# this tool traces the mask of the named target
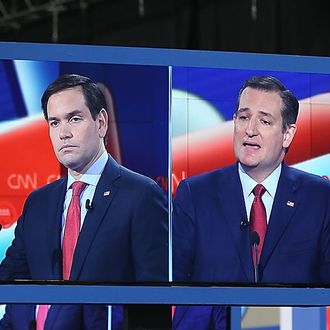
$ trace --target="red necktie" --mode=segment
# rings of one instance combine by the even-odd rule
[[[81,214],[80,205],[80,196],[86,185],[85,183],[79,181],[75,181],[72,186],[72,196],[67,213],[65,228],[62,246],[63,262],[63,279],[68,281],[70,275],[74,252],[80,231],[80,218]]]
[[[251,232],[256,231],[260,238],[260,242],[258,248],[258,262],[259,262],[264,242],[264,240],[267,228],[267,223],[266,212],[264,204],[261,197],[262,197],[266,190],[264,186],[258,183],[253,190],[253,194],[255,195],[251,209],[250,218],[250,224],[251,224],[250,228]]]
[[[36,330],[43,330],[47,315],[49,306],[47,305],[39,305],[37,314],[36,325]]]

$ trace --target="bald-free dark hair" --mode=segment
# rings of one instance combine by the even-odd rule
[[[254,76],[245,81],[245,82],[240,89],[237,104],[237,112],[241,95],[245,89],[249,87],[253,89],[269,92],[276,92],[281,98],[283,103],[283,107],[281,110],[283,125],[283,132],[288,128],[290,124],[295,124],[297,119],[299,108],[299,103],[297,99],[292,92],[285,87],[279,80],[274,77],[270,76]]]
[[[67,89],[75,88],[76,87],[80,87],[84,96],[85,101],[86,105],[90,111],[93,119],[96,120],[97,116],[102,109],[102,108],[106,109],[106,101],[104,95],[98,86],[90,78],[86,77],[76,74],[66,74],[61,76],[51,83],[47,88],[43,94],[41,100],[41,104],[43,111],[45,119],[48,120],[47,105],[49,99],[52,95]]]

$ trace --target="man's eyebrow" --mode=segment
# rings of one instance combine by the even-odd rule
[[[74,116],[77,115],[81,115],[83,112],[82,111],[77,109],[78,110],[74,110],[70,112],[65,115],[65,119],[69,119]],[[59,118],[55,116],[53,117],[48,117],[48,121],[59,120]]]
[[[271,113],[263,111],[259,111],[260,114],[264,116],[273,118],[273,115]]]
[[[258,113],[260,115],[268,117],[274,118],[272,114],[268,112],[261,110],[259,110]],[[249,112],[250,110],[250,108],[241,108],[237,110],[237,114],[243,113],[245,112]]]
[[[249,111],[249,108],[240,108],[237,110],[237,114],[244,112]]]

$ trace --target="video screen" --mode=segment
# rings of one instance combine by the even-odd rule
[[[318,192],[318,185],[328,187],[330,152],[329,140],[330,108],[330,74],[211,68],[172,67],[172,156],[174,207],[173,220],[173,281],[253,283],[281,283],[322,285],[327,283],[327,228],[324,224],[328,207],[328,192]],[[271,93],[252,87],[244,100],[242,119],[233,119],[238,106],[239,91],[244,82],[255,76],[274,77],[296,96],[299,103],[298,119],[294,124],[295,134],[289,148],[283,147],[286,142],[276,142],[276,136],[287,138],[281,128],[275,136],[276,117],[271,112]],[[258,237],[258,263],[255,267],[251,228],[260,228],[252,222],[253,186],[264,182],[268,187],[265,204],[262,198],[262,206],[265,210],[265,230],[262,237],[262,246]],[[239,144],[238,154],[233,153],[235,137]],[[282,122],[282,108],[278,106],[278,123]],[[318,176],[307,176],[302,172],[294,172],[292,167]],[[286,265],[286,272],[279,273],[276,269]],[[241,130],[243,120],[251,126]],[[278,168],[277,179],[270,174]],[[315,180],[316,186],[309,186],[309,180]],[[309,196],[311,189],[315,189],[315,194]],[[286,104],[277,94],[280,103]],[[181,191],[176,192],[181,181]],[[284,158],[284,165],[278,167]],[[254,116],[254,108],[259,117]],[[240,163],[236,167],[237,157]],[[295,231],[296,225],[301,230]],[[305,209],[308,202],[310,207]]]
[[[307,201],[298,196],[303,184],[301,180],[294,180],[295,184],[288,182],[281,192],[284,197],[274,197],[273,207],[284,211],[271,211],[259,265],[253,269],[254,262],[253,257],[254,249],[249,240],[250,222],[248,212],[241,208],[240,194],[233,187],[238,184],[229,171],[222,178],[218,172],[236,163],[233,139],[235,126],[233,117],[238,107],[238,97],[240,89],[244,82],[254,76],[271,76],[277,78],[295,95],[299,102],[299,111],[296,134],[284,159],[285,163],[291,167],[313,174],[326,181],[330,179],[330,131],[330,74],[261,70],[249,70],[216,68],[180,67],[174,66],[172,70],[172,154],[174,213],[172,218],[173,230],[173,282],[223,286],[227,283],[239,285],[309,285],[324,286],[328,281],[319,277],[326,262],[322,266],[319,260],[328,248],[326,244],[322,250],[315,247],[321,240],[312,236],[312,227],[316,217],[309,216],[310,209]],[[329,321],[324,308],[270,307],[241,307],[241,312],[228,314],[224,306],[176,306],[173,322],[175,330],[187,326],[217,328],[221,329],[230,324],[233,329],[279,329],[310,327],[312,323],[317,327],[313,315],[324,315],[324,325],[318,327],[322,330]],[[180,190],[177,203],[174,198],[181,182],[190,178]],[[291,234],[291,227],[300,226],[300,235]],[[251,139],[257,140],[259,132],[252,132]],[[285,249],[286,243],[291,240],[294,245]],[[328,234],[326,225],[322,236]],[[282,201],[276,204],[276,198]]]
[[[0,223],[2,227],[0,234],[0,258],[3,259],[6,250],[13,238],[17,219],[21,214],[26,197],[33,191],[65,175],[67,171],[56,159],[49,136],[48,124],[43,115],[40,99],[44,91],[51,82],[61,75],[72,73],[88,76],[100,86],[106,98],[107,105],[111,110],[106,148],[117,162],[129,169],[151,178],[166,192],[168,181],[168,115],[169,107],[168,92],[169,80],[167,67],[135,65],[120,65],[65,62],[18,60],[0,60],[0,84],[1,88],[0,99],[0,149],[3,156],[0,168]]]

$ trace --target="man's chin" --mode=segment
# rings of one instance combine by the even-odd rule
[[[248,173],[257,169],[258,168],[258,164],[247,164],[241,163],[242,167],[244,170],[244,171]]]
[[[80,167],[80,163],[73,159],[63,158],[58,160],[60,161],[59,162],[68,169],[74,171],[78,171]]]
[[[241,164],[244,169],[253,169],[257,168],[260,163],[260,162],[254,159],[239,159],[240,164]]]

